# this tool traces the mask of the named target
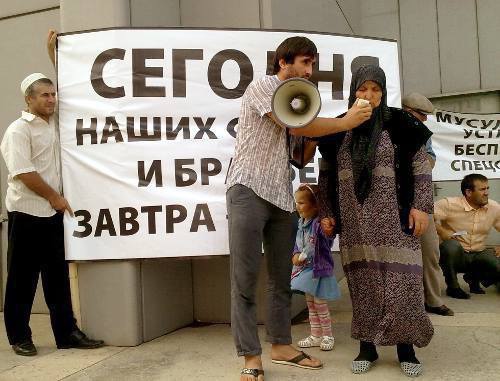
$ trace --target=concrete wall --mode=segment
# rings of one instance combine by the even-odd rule
[[[500,56],[497,37],[500,31],[499,23],[494,19],[500,11],[500,2],[493,0],[463,0],[459,1],[449,0],[399,0],[399,5],[403,75],[405,93],[416,91],[429,95],[477,91],[489,89],[500,89],[500,72],[497,67]]]
[[[401,0],[400,4],[401,16],[400,21],[402,26],[401,31],[402,45],[401,43],[403,78],[405,92],[409,93],[413,91],[417,91],[426,94],[436,94],[441,93],[438,36],[436,4],[436,0],[422,0],[417,2],[409,0]]]
[[[348,34],[352,34],[352,30],[346,19],[343,15],[339,6],[335,0],[323,0],[313,1],[291,0],[285,2],[278,0],[269,0],[270,16],[265,25],[266,28],[281,29],[310,30],[325,32]]]
[[[179,4],[179,0],[150,0],[146,2],[139,0],[132,0],[130,4],[131,20],[131,26],[136,27],[176,27],[181,25],[181,14]]]
[[[482,89],[498,89],[500,86],[500,72],[498,63],[500,62],[500,51],[498,41],[498,37],[500,34],[500,25],[497,16],[500,12],[500,2],[495,0],[476,0],[476,11],[478,30],[478,43],[480,62],[480,77]]]

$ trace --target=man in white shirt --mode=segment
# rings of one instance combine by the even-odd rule
[[[9,173],[6,206],[8,213],[8,273],[5,297],[4,317],[8,339],[15,353],[19,355],[29,356],[36,355],[37,351],[32,341],[29,323],[32,306],[40,273],[46,302],[49,308],[52,327],[58,348],[95,348],[103,346],[103,341],[89,339],[76,325],[72,309],[69,281],[68,266],[65,260],[63,228],[63,212],[73,213],[68,202],[62,195],[62,191],[59,138],[57,121],[54,115],[56,104],[56,95],[54,86],[50,79],[40,73],[32,73],[21,82],[21,91],[25,97],[27,110],[22,112],[21,117],[9,125],[0,146]]]

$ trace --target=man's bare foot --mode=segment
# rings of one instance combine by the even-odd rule
[[[262,356],[258,355],[256,356],[245,356],[245,363],[244,368],[251,369],[256,369],[263,370],[261,357]],[[265,375],[261,374],[256,377],[250,374],[241,374],[240,377],[240,381],[264,381],[264,376]]]
[[[271,359],[281,361],[288,361],[296,357],[302,353],[296,349],[291,345],[287,345],[273,344],[271,350]],[[318,359],[311,356],[311,358],[305,358],[299,361],[298,364],[308,367],[314,368],[318,368],[322,366],[322,362]]]

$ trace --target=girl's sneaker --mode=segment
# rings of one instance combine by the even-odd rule
[[[323,336],[320,343],[320,349],[324,351],[329,351],[333,349],[335,341],[333,336]]]
[[[298,342],[298,346],[301,348],[305,348],[316,347],[320,346],[322,342],[322,338],[311,335],[306,338],[303,339]]]

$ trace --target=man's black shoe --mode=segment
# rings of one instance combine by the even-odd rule
[[[438,307],[432,307],[425,304],[425,309],[427,312],[436,314],[444,316],[454,316],[454,314],[453,310],[452,310],[445,305],[442,305]]]
[[[479,294],[485,294],[485,291],[480,287],[479,282],[471,282],[470,284],[469,282],[469,287],[470,293]]]
[[[472,280],[468,274],[464,274],[463,278],[466,283],[468,283],[470,292],[476,294],[485,294],[485,292],[480,286],[479,281],[473,279]]]
[[[57,347],[59,349],[67,349],[71,348],[86,349],[92,349],[99,348],[104,346],[104,341],[100,340],[93,340],[88,338],[83,332],[79,330],[74,330],[68,337],[66,342],[58,344]]]
[[[460,288],[459,287],[455,288],[449,288],[449,286],[446,290],[446,294],[449,296],[453,298],[460,299],[469,299],[470,297],[470,295],[468,294]]]
[[[464,274],[464,279],[467,283],[469,286],[469,291],[474,294],[486,294],[486,293],[481,287],[479,284],[479,281],[471,279],[466,275],[468,274]]]
[[[12,345],[12,348],[17,355],[28,356],[33,356],[37,354],[37,350],[32,341],[30,340],[26,340]]]

